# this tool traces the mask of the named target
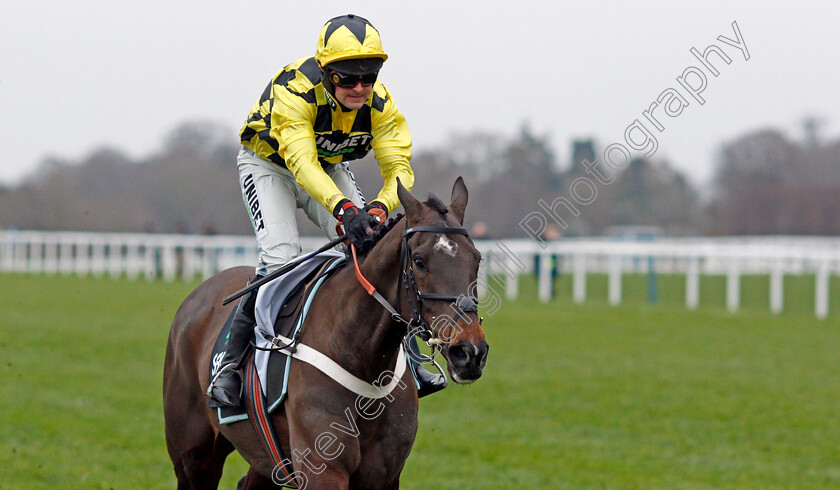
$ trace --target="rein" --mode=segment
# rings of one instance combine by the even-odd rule
[[[406,290],[407,299],[412,309],[412,318],[407,320],[388,302],[364,276],[360,270],[355,247],[350,245],[357,279],[367,293],[379,302],[391,315],[392,319],[406,326],[406,334],[401,345],[392,378],[387,385],[378,386],[357,378],[327,356],[301,343],[299,333],[291,339],[278,335],[272,339],[273,346],[265,350],[274,350],[279,351],[311,365],[358,395],[368,398],[378,399],[389,395],[399,383],[406,368],[406,352],[419,362],[432,362],[440,372],[444,372],[434,359],[428,356],[412,352],[407,342],[414,335],[418,335],[429,345],[439,349],[447,342],[439,338],[435,338],[432,329],[423,318],[420,311],[423,301],[451,301],[457,308],[456,322],[461,313],[477,312],[477,299],[463,295],[424,294],[419,289],[412,265],[408,239],[413,233],[424,232],[469,235],[466,229],[458,227],[434,226],[420,226],[408,228],[407,222],[403,232],[401,248],[401,284],[398,288],[397,305],[400,304],[402,288]]]
[[[468,231],[461,227],[433,226],[417,226],[409,228],[406,219],[403,233],[400,253],[401,273],[401,284],[398,288],[397,295],[397,306],[401,303],[402,290],[406,289],[406,297],[412,309],[412,318],[407,320],[389,303],[363,275],[359,267],[355,246],[351,245],[356,277],[367,293],[379,302],[391,315],[392,319],[405,325],[407,330],[406,339],[414,335],[418,335],[430,345],[440,346],[447,343],[439,338],[435,338],[431,328],[422,316],[421,309],[423,300],[451,301],[457,308],[457,319],[461,313],[478,312],[477,299],[462,295],[425,294],[421,292],[417,283],[411,259],[411,253],[408,241],[412,234],[422,232],[449,234],[469,235]]]

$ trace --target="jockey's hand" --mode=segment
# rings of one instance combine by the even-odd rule
[[[377,220],[364,209],[360,209],[348,199],[345,198],[339,201],[333,211],[333,215],[343,224],[346,233],[352,245],[354,245],[358,253],[365,253],[373,244],[373,231],[371,226],[376,224]]]
[[[380,214],[380,219],[379,223],[383,223],[388,215],[388,210],[386,206],[382,203],[378,201],[372,201],[365,206],[364,209],[366,211],[370,214],[374,216]],[[373,210],[379,210],[382,212],[380,213],[376,211],[370,212]]]

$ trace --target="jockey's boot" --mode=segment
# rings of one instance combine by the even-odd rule
[[[240,370],[242,362],[241,358],[252,339],[256,321],[254,312],[257,289],[248,293],[240,299],[232,322],[224,356],[221,362],[220,371],[213,380],[208,391],[209,396],[221,404],[235,408],[240,406],[242,394],[242,381],[240,375]]]
[[[408,355],[408,362],[418,386],[418,397],[420,398],[437,392],[443,389],[447,386],[447,378],[442,374],[434,374],[425,369],[422,363],[415,360],[414,357],[421,355],[417,342],[416,337],[412,336],[409,342],[409,346],[414,356]]]

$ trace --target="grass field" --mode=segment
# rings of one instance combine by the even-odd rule
[[[403,474],[403,488],[477,489],[482,488],[840,488],[840,305],[834,292],[830,318],[820,321],[813,317],[813,281],[808,278],[786,278],[786,312],[778,317],[768,314],[766,278],[744,278],[743,311],[733,315],[723,309],[723,278],[703,279],[700,309],[691,313],[682,306],[684,286],[680,277],[660,277],[659,305],[646,305],[644,278],[626,277],[624,306],[607,306],[605,278],[594,276],[589,283],[590,302],[582,306],[571,303],[569,278],[558,279],[558,298],[547,304],[538,303],[533,279],[521,279],[521,300],[505,304],[484,322],[491,350],[484,378],[469,387],[454,387],[422,401],[419,436]],[[165,448],[161,402],[162,364],[169,324],[178,304],[194,285],[89,278],[0,275],[0,396],[4,402],[0,415],[0,488],[173,488],[176,482]],[[233,488],[246,466],[237,456],[230,457],[222,488]]]

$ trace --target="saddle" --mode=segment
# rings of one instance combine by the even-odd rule
[[[339,269],[344,263],[344,255],[337,252],[321,254],[301,264],[285,275],[262,286],[258,292],[255,310],[256,321],[255,338],[249,352],[245,354],[244,369],[247,373],[252,366],[256,377],[242,376],[246,397],[251,397],[255,383],[261,386],[260,393],[254,398],[262,398],[269,414],[282,404],[288,390],[288,373],[292,358],[282,352],[271,349],[277,346],[272,343],[276,335],[298,340],[308,306],[321,283],[333,272]],[[235,311],[232,312],[219,335],[213,349],[210,368],[211,379],[219,368]],[[221,406],[211,399],[210,406],[217,409],[220,425],[248,419],[246,407],[233,408]]]

